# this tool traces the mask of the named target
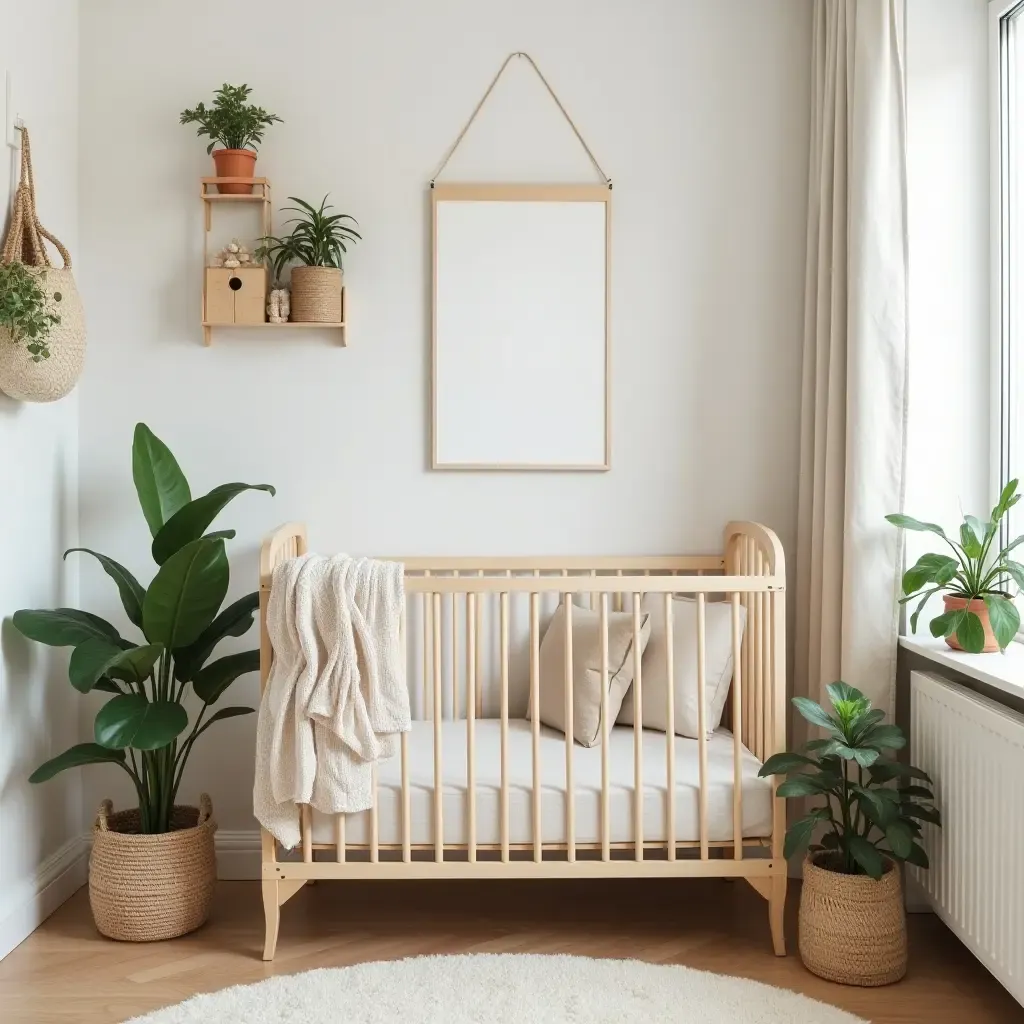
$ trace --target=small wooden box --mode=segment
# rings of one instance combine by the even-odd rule
[[[261,324],[265,322],[265,310],[267,290],[267,272],[265,267],[216,268],[206,268],[204,322],[212,324]]]

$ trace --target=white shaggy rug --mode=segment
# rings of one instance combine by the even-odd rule
[[[857,1017],[797,994],[751,981],[674,966],[651,965],[642,962],[539,955],[474,955],[425,957],[280,976],[255,984],[195,997],[183,1003],[134,1020],[130,1024],[364,1024],[867,1024]]]

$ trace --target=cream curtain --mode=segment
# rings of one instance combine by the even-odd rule
[[[799,511],[795,590],[796,614],[794,692],[821,700],[826,683],[841,678],[865,692],[877,706],[892,714],[898,622],[897,602],[902,554],[900,537],[882,516],[901,509],[904,489],[907,378],[907,233],[905,87],[901,0],[815,0],[805,333],[803,367]],[[807,735],[794,719],[797,743]]]

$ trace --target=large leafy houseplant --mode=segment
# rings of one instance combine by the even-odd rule
[[[266,128],[275,123],[284,123],[281,117],[267,112],[264,108],[246,102],[253,89],[246,84],[235,86],[226,83],[215,92],[213,102],[209,108],[202,101],[194,108],[184,110],[179,117],[181,125],[193,123],[198,125],[196,134],[200,137],[206,136],[211,139],[206,152],[212,153],[218,143],[228,150],[256,149],[262,141]]]
[[[884,711],[874,708],[860,691],[840,681],[827,685],[831,709],[824,708],[808,698],[793,697],[793,704],[808,722],[825,730],[828,737],[809,741],[801,752],[779,753],[769,758],[759,772],[760,776],[788,775],[776,792],[783,798],[812,798],[818,805],[788,829],[783,850],[787,858],[807,848],[835,872],[881,878],[886,869],[886,859],[928,867],[928,857],[920,842],[922,821],[941,825],[927,773],[886,756],[906,745],[899,726],[883,723]]]
[[[1024,591],[1024,565],[1009,557],[1024,541],[1023,534],[1002,547],[997,544],[1003,519],[1020,498],[1017,492],[1018,480],[1014,479],[1005,486],[987,522],[970,515],[965,516],[957,540],[949,538],[941,526],[900,514],[886,515],[887,522],[904,529],[935,534],[943,540],[952,553],[926,553],[903,575],[901,604],[917,599],[919,603],[909,619],[915,633],[921,611],[930,596],[942,592],[964,601],[963,607],[948,608],[930,621],[930,631],[934,637],[955,638],[964,651],[977,654],[985,648],[985,629],[981,618],[972,607],[971,602],[982,601],[995,638],[1001,651],[1014,639],[1020,626],[1020,616],[1008,588],[1010,581]]]
[[[188,482],[171,452],[144,423],[135,428],[132,456],[134,484],[152,536],[151,554],[159,569],[146,588],[125,567],[108,556],[84,547],[69,549],[93,555],[116,585],[127,619],[142,635],[141,643],[124,638],[113,624],[94,614],[70,608],[16,611],[12,621],[27,638],[55,647],[73,647],[68,668],[71,685],[82,694],[97,691],[112,695],[95,716],[94,742],[77,744],[38,767],[29,780],[39,784],[72,767],[101,763],[114,764],[129,775],[137,792],[142,832],[163,833],[171,829],[171,816],[184,768],[196,741],[215,722],[253,712],[250,707],[211,708],[238,677],[259,668],[259,651],[252,650],[209,660],[221,639],[242,636],[252,625],[259,594],[251,593],[220,610],[230,583],[225,541],[235,537],[235,530],[206,531],[223,508],[237,495],[248,490],[275,491],[269,484],[228,483],[193,500]],[[190,688],[199,705],[191,720],[185,705]]]
[[[62,321],[53,304],[62,302],[62,294],[58,291],[49,292],[45,287],[45,271],[33,273],[23,264],[17,261],[0,265],[0,327],[6,330],[12,343],[24,345],[32,361],[37,362],[50,358],[49,338],[53,328]]]
[[[324,196],[318,208],[296,197],[288,198],[299,206],[282,209],[299,214],[284,223],[295,225],[289,235],[283,237],[267,236],[261,239],[262,245],[255,253],[257,260],[271,260],[275,278],[280,279],[283,269],[291,262],[310,267],[342,268],[343,253],[347,253],[347,245],[361,239],[361,235],[343,222],[348,221],[358,224],[351,215],[330,213],[333,208]]]

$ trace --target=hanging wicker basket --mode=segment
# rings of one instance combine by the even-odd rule
[[[804,965],[813,973],[827,980],[849,985],[873,987],[894,983],[905,976],[908,960],[905,910],[899,869],[889,861],[884,875],[877,881],[867,876],[845,874],[826,869],[822,854],[805,859],[799,916],[799,951]]]
[[[71,257],[60,241],[43,227],[37,214],[28,130],[21,128],[21,176],[15,196],[11,221],[0,255],[0,263],[22,262],[39,279],[42,289],[50,297],[49,306],[61,318],[48,335],[49,357],[35,362],[22,343],[16,343],[6,328],[0,327],[0,389],[10,397],[21,401],[50,402],[63,398],[75,387],[81,375],[85,359],[86,335],[82,305],[71,269]],[[63,260],[63,268],[53,268],[42,239],[50,240]]]
[[[291,292],[290,296],[291,318],[294,322],[340,323],[342,318],[342,270],[334,268],[307,266],[296,266],[291,273]]]
[[[97,929],[107,937],[121,941],[148,942],[174,938],[199,928],[208,919],[216,880],[214,837],[216,828],[209,796],[202,794],[199,807],[175,806],[172,815],[172,831],[161,834],[141,834],[138,809],[113,813],[110,800],[101,805],[95,821],[89,875],[90,902]]]

